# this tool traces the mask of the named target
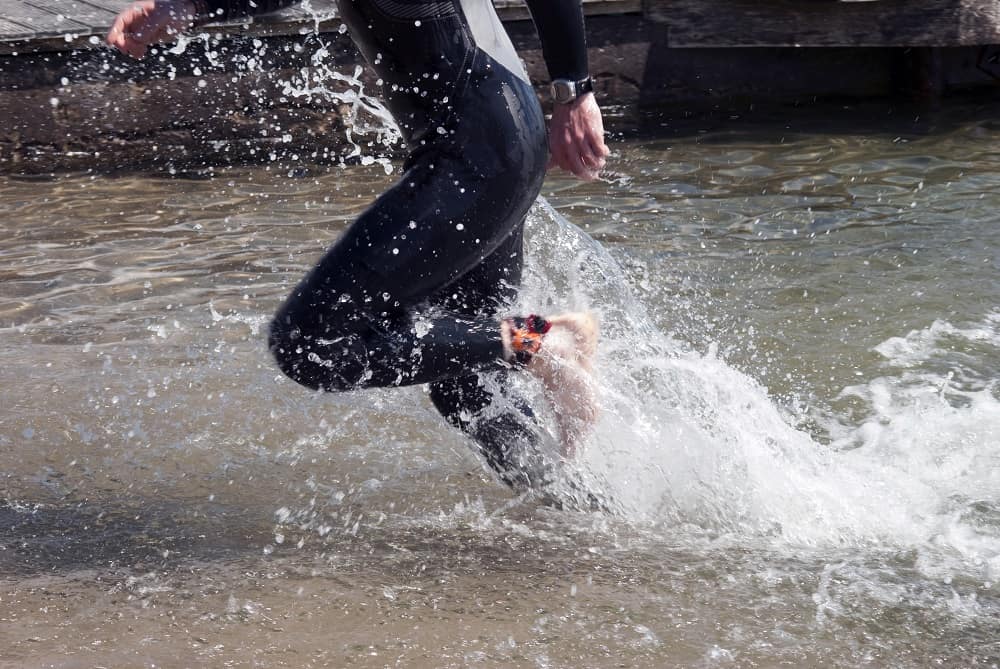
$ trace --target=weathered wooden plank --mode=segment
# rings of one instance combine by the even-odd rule
[[[313,0],[307,4],[296,5],[270,15],[258,17],[253,22],[264,23],[283,23],[291,21],[323,21],[335,18],[339,15],[335,0]],[[638,12],[642,10],[642,0],[582,0],[585,13],[589,15],[600,14]],[[494,0],[494,6],[502,20],[516,20],[530,17],[524,0]]]
[[[104,10],[114,16],[116,16],[122,9],[131,3],[127,0],[77,0]]]
[[[91,48],[102,43],[102,39],[114,17],[131,0],[53,0],[45,5],[47,11],[37,6],[45,0],[0,0],[0,20],[0,54]],[[339,24],[335,0],[312,0],[275,13],[211,27],[214,32],[254,35],[288,35],[317,30],[321,32],[335,30]],[[636,13],[642,10],[642,0],[583,0],[586,15],[602,15]],[[530,17],[522,0],[494,0],[499,16],[503,21],[518,21]],[[13,19],[15,8],[22,13],[30,13],[39,20],[31,22]],[[66,17],[58,29],[52,29],[52,22],[60,15]],[[43,28],[41,19],[45,19]]]
[[[68,16],[74,21],[85,25],[91,28],[103,28],[110,24],[121,9],[129,3],[117,2],[104,3],[93,0],[61,0],[47,3],[50,7],[59,8],[60,12]],[[42,0],[30,0],[39,4]]]
[[[844,46],[955,46],[1000,43],[1000,3],[996,0],[880,0],[872,2],[843,2],[792,0],[645,0],[648,18],[667,25],[670,47]]]
[[[5,21],[0,26],[0,39],[7,40],[60,36],[69,33],[103,34],[118,12],[129,4],[130,0],[21,0],[0,0],[0,16]],[[313,0],[267,16],[260,17],[255,21],[264,23],[301,22],[312,22],[326,20],[336,16],[335,0]]]
[[[614,14],[637,13],[642,11],[642,0],[582,0],[584,11],[587,16]],[[506,21],[530,19],[530,14],[523,0],[494,0],[494,4],[501,19]]]
[[[0,35],[13,34],[18,34],[30,30],[28,27],[9,21],[5,18],[0,18]]]
[[[73,18],[75,2],[64,0],[60,2],[52,2],[47,5],[20,0],[1,0],[0,5],[0,15],[12,22],[25,26],[30,26],[32,33],[47,34],[56,34],[79,31],[88,27],[83,23],[77,22]]]

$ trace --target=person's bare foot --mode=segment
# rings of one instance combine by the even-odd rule
[[[530,358],[526,370],[542,382],[547,400],[552,404],[561,438],[563,457],[572,457],[579,446],[592,430],[598,416],[597,395],[592,372],[598,337],[597,321],[591,313],[575,312],[558,315],[547,319],[551,327],[545,335],[539,351]],[[505,341],[509,341],[509,334],[505,334]]]

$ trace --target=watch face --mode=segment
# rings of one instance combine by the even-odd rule
[[[566,80],[557,80],[552,83],[552,90],[554,101],[563,104],[573,101],[576,97],[576,92],[574,83]]]

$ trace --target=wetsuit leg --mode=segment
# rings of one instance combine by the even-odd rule
[[[516,145],[521,139],[516,130],[524,120],[511,119],[512,132],[493,133],[493,147],[486,143],[457,155],[445,149],[424,152],[412,159],[400,182],[379,198],[343,235],[287,299],[272,324],[270,346],[282,370],[297,382],[315,389],[334,390],[427,383],[503,366],[499,319],[457,309],[463,305],[431,306],[427,300],[479,266],[519,229],[544,176],[545,151]],[[509,87],[497,86],[492,94],[498,104],[506,104]],[[477,91],[477,105],[491,91]],[[481,130],[470,128],[467,135],[475,138]]]
[[[480,452],[488,463],[508,485],[519,488],[531,486],[541,469],[536,463],[538,430],[533,414],[525,400],[514,395],[506,381],[509,370],[501,370],[494,373],[491,387],[499,390],[503,397],[495,397],[480,374],[469,374],[436,382],[430,385],[430,397],[435,406],[451,424],[467,433],[476,443]],[[432,302],[444,308],[471,318],[495,313],[498,306],[509,303],[516,296],[516,288],[520,282],[523,258],[523,225],[519,225],[503,244],[486,260],[445,290],[432,298]]]
[[[459,428],[474,440],[480,453],[502,481],[514,488],[526,488],[540,485],[545,471],[537,445],[539,440],[539,429],[531,410],[523,399],[510,395],[509,390],[502,390],[503,396],[497,398],[485,385],[482,375],[469,375],[431,384],[431,399],[438,411],[455,427]],[[500,371],[497,387],[506,388],[502,376],[510,372]]]
[[[272,323],[270,346],[283,372],[310,388],[329,390],[430,383],[433,402],[452,424],[465,430],[475,440],[490,465],[511,485],[531,485],[536,479],[523,454],[535,452],[535,423],[526,402],[510,397],[494,397],[488,388],[506,388],[498,311],[512,299],[521,275],[523,220],[539,192],[548,159],[545,125],[538,101],[488,1],[468,4],[455,0],[340,0],[341,13],[360,49],[381,78],[386,101],[411,150],[401,181],[375,202],[348,230],[290,295]],[[483,371],[498,375],[499,384],[481,382]]]

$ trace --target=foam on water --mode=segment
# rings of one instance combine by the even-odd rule
[[[844,391],[869,406],[869,417],[855,425],[836,415],[824,417],[838,436],[830,446],[793,427],[759,383],[718,359],[712,346],[703,354],[656,330],[642,305],[630,296],[619,265],[605,250],[543,202],[529,221],[529,258],[522,308],[546,313],[568,309],[592,309],[603,322],[597,370],[603,411],[596,432],[577,462],[584,477],[614,500],[613,504],[629,520],[704,533],[765,540],[793,546],[911,548],[928,551],[928,565],[956,561],[989,581],[1000,578],[1000,487],[997,473],[1000,462],[1000,406],[993,381],[962,389],[949,376],[912,369],[939,352],[941,336],[964,338],[995,357],[1000,340],[998,315],[990,314],[982,323],[964,330],[942,323],[879,346],[890,374]]]

